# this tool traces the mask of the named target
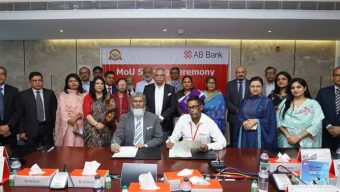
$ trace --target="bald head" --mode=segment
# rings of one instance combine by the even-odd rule
[[[238,66],[235,70],[235,76],[237,80],[242,80],[246,78],[246,71],[245,67],[241,66]]]

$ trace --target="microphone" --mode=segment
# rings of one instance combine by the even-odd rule
[[[67,172],[68,176],[70,179],[72,186],[74,189],[75,192],[76,190],[76,189],[72,178],[66,166],[66,164],[64,164],[64,172]]]
[[[305,185],[309,185],[308,184],[299,178],[297,174],[291,171],[286,167],[282,165],[280,165],[276,168],[275,173],[285,173],[283,172],[282,172],[278,169],[281,168],[285,169],[288,173],[292,174],[293,177],[294,175],[294,179],[295,178]]]

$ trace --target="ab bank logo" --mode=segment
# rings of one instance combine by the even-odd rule
[[[185,50],[184,53],[184,58],[187,59],[191,59],[192,57],[192,51],[190,50]]]
[[[122,56],[120,51],[117,49],[112,49],[110,52],[109,60],[117,61],[118,60],[122,60]]]

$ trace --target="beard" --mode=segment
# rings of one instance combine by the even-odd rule
[[[142,107],[144,108],[131,108],[131,110],[134,116],[136,117],[140,117],[144,116],[144,115],[146,108],[147,107]]]

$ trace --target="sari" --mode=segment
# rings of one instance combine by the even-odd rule
[[[83,119],[78,119],[74,126],[68,123],[69,119],[79,113],[82,113],[82,105],[84,97],[87,93],[78,93],[77,90],[73,90],[67,89],[68,93],[62,92],[59,94],[57,112],[56,112],[55,135],[54,133],[55,146],[73,146],[80,147],[84,146],[83,137],[81,134],[83,130]]]
[[[188,114],[189,112],[187,106],[187,102],[190,97],[194,96],[198,96],[202,101],[204,100],[204,96],[203,92],[197,89],[191,89],[190,92],[185,95],[183,90],[179,91],[176,93],[176,97],[178,100],[178,105],[179,115],[184,114]]]
[[[215,91],[210,97],[207,94],[207,92],[204,92],[204,98],[205,96],[204,103],[204,110],[203,112],[213,120],[218,126],[222,133],[224,133],[226,128],[226,105],[224,97],[219,91]]]
[[[102,129],[98,129],[90,124],[91,123],[87,122],[86,118],[84,118],[84,134],[83,132],[85,146],[92,147],[109,147],[111,143],[111,139],[112,137],[113,131],[112,127],[108,126],[106,122],[107,121],[106,119],[109,111],[109,107],[105,99],[104,101],[100,98],[101,99],[94,100],[92,101],[91,110],[90,114],[91,114],[96,121],[104,124],[106,126]]]
[[[236,126],[237,130],[235,130],[239,133],[238,138],[236,138],[235,146],[238,146],[238,148],[262,148],[270,151],[275,152],[277,148],[277,135],[276,118],[274,109],[273,105],[271,101],[268,97],[262,96],[251,96],[246,98],[242,101],[238,111],[238,117]],[[245,130],[242,123],[249,119],[257,119],[257,128],[254,130]]]
[[[128,113],[129,109],[130,109],[130,105],[131,97],[129,93],[125,93],[124,92],[123,97],[119,97],[118,93],[115,93],[112,95],[114,100],[116,104],[116,112],[115,121],[118,123],[120,119],[121,115]]]

